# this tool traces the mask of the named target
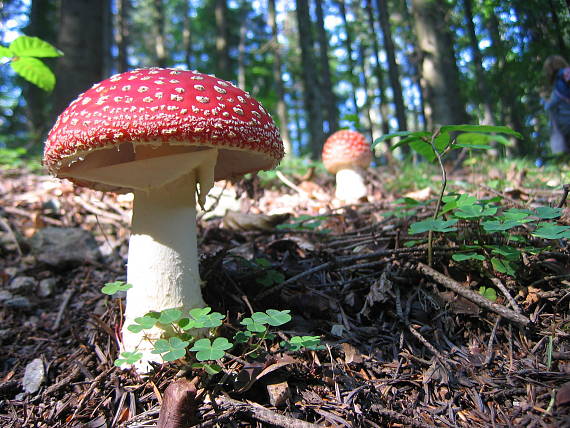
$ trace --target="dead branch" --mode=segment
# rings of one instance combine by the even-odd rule
[[[454,280],[430,267],[422,263],[417,263],[417,269],[424,274],[430,277],[438,283],[450,289],[458,294],[483,308],[501,315],[502,317],[520,325],[525,326],[529,325],[532,322],[525,316],[496,303],[492,302],[481,295],[467,288]]]

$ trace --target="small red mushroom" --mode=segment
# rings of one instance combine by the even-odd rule
[[[370,146],[365,137],[359,132],[348,130],[340,130],[331,135],[326,141],[323,147],[322,158],[325,168],[330,172],[336,175],[336,189],[335,196],[340,200],[351,203],[357,202],[367,196],[367,190],[364,183],[363,172],[369,165],[371,161],[371,151]]]
[[[250,172],[274,168],[283,156],[283,145],[274,121],[265,109],[247,93],[227,81],[194,71],[152,68],[135,70],[113,76],[95,85],[77,98],[58,118],[45,143],[44,163],[53,175],[71,180],[78,185],[106,191],[134,193],[132,229],[129,245],[127,282],[134,286],[128,291],[123,334],[123,349],[130,351],[136,348],[144,353],[142,367],[149,361],[160,359],[158,355],[150,353],[151,344],[126,328],[137,318],[149,312],[172,308],[190,309],[204,306],[199,275],[196,236],[196,197],[201,205],[215,180],[237,177]],[[166,332],[158,327],[145,333],[146,338],[157,339]]]

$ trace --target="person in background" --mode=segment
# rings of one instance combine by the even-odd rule
[[[551,127],[551,136],[550,141],[552,153],[556,154],[563,153],[570,153],[570,67],[564,58],[559,55],[551,55],[546,60],[543,67],[543,71],[546,78],[546,84],[550,91],[550,96],[545,105],[550,117]]]

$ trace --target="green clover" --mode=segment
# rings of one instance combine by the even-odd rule
[[[108,283],[107,282],[101,290],[104,294],[110,295],[113,295],[120,291],[126,291],[134,286],[131,285],[133,284],[129,284],[122,281],[117,281]]]
[[[212,342],[206,338],[200,339],[195,342],[193,346],[190,350],[196,352],[196,360],[201,361],[216,360],[221,358],[225,355],[225,351],[229,349],[233,346],[227,339],[222,337],[218,337]]]

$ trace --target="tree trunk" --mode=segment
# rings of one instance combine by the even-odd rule
[[[456,62],[452,35],[448,24],[446,20],[447,8],[444,0],[413,0],[413,11],[418,42],[421,50],[421,73],[426,103],[426,118],[429,128],[433,128],[438,125],[451,124],[461,124],[468,121],[465,105],[460,94],[459,73]]]
[[[240,36],[238,50],[238,86],[245,90],[246,88],[246,47],[247,21],[247,17],[243,16],[241,21],[240,30]]]
[[[309,143],[311,158],[315,160],[320,158],[323,142],[323,122],[321,101],[316,77],[317,73],[315,66],[315,59],[313,51],[314,42],[311,32],[311,25],[308,2],[307,0],[296,0],[297,11],[296,11],[300,46],[301,50],[303,91],[305,109],[307,113],[306,121],[309,132],[310,139]]]
[[[400,81],[400,75],[398,66],[396,60],[395,49],[390,26],[388,5],[386,0],[377,0],[377,7],[379,16],[379,20],[384,40],[384,44],[388,61],[388,71],[390,83],[393,91],[394,102],[396,109],[396,116],[400,131],[406,131],[408,128],[407,123],[406,110],[404,104],[402,89]]]
[[[355,66],[355,61],[353,60],[352,39],[351,33],[346,14],[346,8],[344,0],[338,0],[337,2],[345,30],[346,37],[345,40],[345,46],[349,68],[348,79],[351,85],[351,93],[354,110],[354,114],[359,117],[359,110],[356,95],[356,85],[354,80]]]
[[[268,0],[268,23],[272,32],[272,49],[274,58],[273,65],[273,76],[275,89],[277,97],[277,114],[281,137],[283,141],[286,156],[292,155],[292,148],[288,125],[288,117],[287,108],[285,102],[285,95],[284,86],[282,78],[282,60],[280,50],[280,45],[278,39],[278,30],[275,9],[275,0]]]
[[[48,111],[46,109],[50,95],[36,86],[24,80],[22,87],[22,92],[26,102],[26,115],[28,119],[27,123],[30,131],[26,148],[39,147],[47,131],[47,127],[50,123]],[[31,4],[29,18],[29,23],[24,32],[28,35],[40,38],[51,43],[55,43],[56,36],[54,23],[55,21],[54,17],[55,11],[53,1],[49,0],[33,0]],[[51,64],[55,61],[49,61]]]
[[[368,22],[370,34],[372,40],[373,54],[375,63],[374,72],[377,82],[379,101],[379,110],[381,117],[381,125],[382,133],[386,134],[390,132],[389,123],[389,107],[386,102],[385,90],[384,73],[382,69],[382,66],[379,55],[380,48],[376,34],[371,0],[367,0],[365,6]]]
[[[232,75],[230,68],[229,48],[228,37],[227,6],[227,0],[215,0],[215,18],[217,34],[216,35],[216,60],[217,70],[216,75],[221,78],[231,81]]]
[[[71,101],[94,84],[102,80],[103,74],[103,16],[105,3],[99,0],[61,0],[60,4],[57,47],[66,54],[56,61],[56,71],[57,81],[54,96],[54,115],[59,115],[68,105]]]
[[[368,127],[369,136],[371,143],[374,139],[373,128],[373,122],[371,112],[371,99],[370,97],[368,77],[366,73],[366,48],[361,40],[358,45],[358,54],[359,63],[361,70],[360,77],[361,75],[361,86],[364,90],[366,96],[365,100],[363,104],[363,108],[365,115]]]
[[[492,106],[485,72],[482,65],[483,61],[482,55],[480,50],[475,28],[472,5],[472,0],[463,0],[466,21],[470,44],[473,57],[473,64],[475,68],[475,74],[478,93],[478,100],[482,103],[484,116],[483,121],[483,125],[495,125]]]
[[[117,46],[117,72],[122,73],[129,69],[128,57],[129,29],[128,18],[131,5],[130,4],[130,0],[117,0],[116,3],[117,8],[116,21],[115,42]]]
[[[192,41],[192,28],[191,24],[192,22],[191,17],[192,9],[191,0],[186,0],[184,3],[184,13],[183,24],[182,37],[184,53],[185,62],[187,69],[193,69],[192,54],[193,56]]]
[[[322,5],[322,0],[315,0],[316,10],[318,38],[320,66],[320,72],[321,80],[320,85],[323,96],[323,101],[326,111],[326,120],[328,124],[328,133],[332,135],[338,128],[338,112],[336,98],[333,88],[330,70],[329,55],[329,45],[328,38],[324,23],[324,19]]]
[[[155,30],[156,31],[155,38],[155,51],[157,62],[157,66],[162,67],[166,67],[167,63],[166,45],[165,34],[165,16],[164,5],[163,0],[154,0],[153,3],[154,8]]]

